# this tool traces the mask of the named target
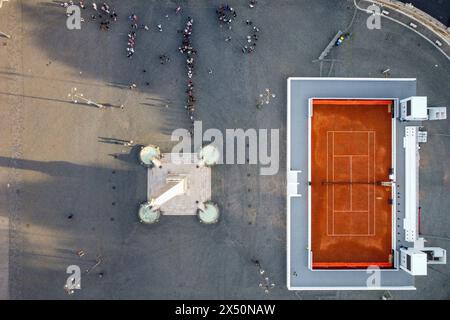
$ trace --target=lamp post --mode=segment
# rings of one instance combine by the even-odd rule
[[[83,101],[87,103],[88,105],[92,105],[91,104],[96,106],[99,108],[104,108],[106,107],[101,104],[97,103],[91,100],[84,97],[83,93],[78,93],[76,87],[72,87],[74,88],[71,88],[71,92],[68,95],[72,102],[77,103],[78,103],[78,99]]]

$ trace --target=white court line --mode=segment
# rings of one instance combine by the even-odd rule
[[[359,130],[352,131],[350,130],[331,130],[333,131],[329,131],[327,132],[340,133],[364,133],[373,132],[375,131]]]
[[[376,133],[374,130],[373,135],[373,140],[374,138],[373,145],[373,176],[374,182],[376,177],[375,175],[376,169],[376,162],[375,160],[376,156],[376,151],[375,147],[376,143]],[[376,198],[375,189],[374,187],[373,194],[373,235],[377,234],[376,233],[376,218],[375,220],[376,212],[376,208],[375,206],[376,202]]]
[[[343,154],[345,155],[334,155],[334,157],[368,157],[368,155],[349,155]]]
[[[369,183],[370,180],[370,169],[369,165],[370,159],[370,131],[368,134],[367,152],[368,156],[367,165],[367,179]],[[370,204],[370,186],[368,183],[367,187],[368,188],[367,193],[367,198],[368,202],[367,204],[369,210]],[[370,213],[368,213],[368,234],[370,234]]]
[[[370,234],[355,234],[349,233],[351,234],[340,234],[332,235],[335,237],[364,237],[373,236]]]
[[[334,171],[334,157],[345,157],[349,158],[350,176],[350,182],[354,181],[353,180],[352,164],[354,156],[363,156],[367,157],[367,168],[368,172],[367,177],[368,182],[370,182],[370,134],[376,135],[374,131],[336,131],[327,131],[327,180],[329,173],[328,166],[329,156],[329,133],[331,132],[333,135],[332,146],[332,170],[333,182],[335,178]],[[370,231],[370,206],[371,208],[370,199],[370,185],[367,186],[368,190],[367,191],[368,201],[367,206],[367,210],[357,210],[353,211],[352,194],[352,186],[350,183],[350,210],[334,210],[334,183],[332,186],[332,230],[333,228],[332,236],[368,236],[375,235],[375,231],[373,234]],[[335,133],[367,133],[367,149],[368,151],[366,155],[335,155],[334,153]],[[367,213],[368,225],[368,234],[335,234],[335,212]],[[327,185],[327,234],[329,237],[328,224],[329,226],[328,218],[329,212],[328,199],[329,201],[328,195],[329,185]],[[373,146],[374,151],[373,158],[374,167],[373,168],[373,177],[375,182],[375,140]],[[373,204],[374,207],[373,216],[374,214],[373,221],[375,225],[375,191],[374,189]]]
[[[334,237],[335,233],[335,226],[334,219],[335,221],[334,208],[334,185],[332,185],[332,234]],[[332,178],[333,180],[331,181],[334,181],[334,157],[333,159],[334,151],[334,130],[332,133],[333,140],[332,138]]]
[[[327,211],[327,220],[326,218],[327,226],[327,236],[329,236],[329,187],[327,184],[326,193],[326,197],[327,201],[326,205]],[[329,171],[329,133],[327,130],[327,148],[326,146],[327,152],[327,157],[326,162],[327,160],[326,167],[326,178],[328,181]]]
[[[350,211],[351,213],[353,208],[352,203],[352,189],[353,191],[352,184],[352,176],[353,178],[352,171],[352,163],[353,159],[351,155],[350,157],[349,162],[350,178]]]
[[[370,211],[366,210],[355,210],[350,212],[354,213],[367,213]],[[347,213],[350,211],[346,210],[336,210],[333,212],[347,212]]]

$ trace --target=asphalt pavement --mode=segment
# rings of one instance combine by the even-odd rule
[[[0,12],[0,30],[12,35],[12,39],[0,39],[0,215],[9,221],[9,298],[15,299],[380,299],[382,292],[291,292],[286,289],[286,145],[286,79],[295,76],[382,77],[382,70],[390,68],[391,77],[417,77],[419,95],[427,95],[431,105],[450,105],[450,62],[428,42],[400,25],[383,19],[380,31],[366,29],[366,14],[354,10],[353,1],[317,0],[260,0],[253,10],[243,1],[228,1],[238,13],[231,30],[219,26],[215,11],[222,0],[172,1],[108,1],[120,18],[106,31],[100,31],[98,20],[91,21],[89,8],[82,12],[84,19],[81,30],[67,30],[65,10],[51,1],[19,0],[6,2]],[[203,128],[280,129],[280,170],[275,176],[259,176],[259,165],[220,165],[212,169],[212,198],[221,208],[221,221],[215,226],[200,225],[194,217],[163,217],[158,225],[140,225],[137,216],[138,204],[146,199],[146,170],[137,163],[137,148],[101,142],[108,138],[133,140],[138,144],[157,144],[167,153],[175,143],[169,139],[173,130],[191,126],[184,107],[186,96],[186,60],[179,50],[182,29],[188,16],[194,19],[192,40],[197,52],[193,77],[196,95],[196,119],[203,121]],[[430,141],[421,148],[421,176],[422,233],[433,236],[429,244],[448,248],[450,193],[450,122],[446,121],[426,123]],[[431,267],[428,277],[417,278],[417,291],[393,293],[394,299],[450,299],[448,282],[450,265]],[[131,30],[127,17],[136,12],[140,22],[149,26],[149,30],[138,29],[135,53],[131,60],[126,58],[127,33]],[[314,62],[337,31],[348,28],[352,35],[349,40],[332,51],[323,66]],[[69,265],[79,265],[82,271],[81,289],[68,296],[64,289]],[[244,20],[251,20],[260,30],[255,53],[241,53],[251,28]],[[74,87],[87,98],[111,106],[104,109],[70,101],[68,95]],[[267,295],[260,287],[261,276],[251,259],[258,259],[275,286]],[[256,98],[268,87],[277,96],[260,110],[255,107]],[[161,65],[159,59],[160,54],[168,54],[171,62]],[[177,6],[182,6],[181,14],[174,13]]]

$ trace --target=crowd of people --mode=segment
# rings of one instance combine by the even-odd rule
[[[127,34],[128,39],[127,46],[126,50],[127,58],[131,58],[133,55],[135,51],[136,40],[137,34],[135,30],[133,30],[138,28],[138,18],[136,14],[131,14],[128,18],[128,19],[131,23],[131,28],[132,30]]]
[[[104,1],[98,8],[97,3],[93,2],[91,8],[94,11],[91,15],[91,19],[95,21],[98,18],[100,22],[99,27],[100,25],[100,30],[105,31],[109,31],[111,23],[117,21],[118,16],[114,9],[113,9]],[[74,1],[70,1],[66,2],[62,2],[61,5],[62,7],[67,8],[70,6],[75,5]],[[82,10],[87,8],[83,0],[77,1],[78,5]]]
[[[237,17],[237,14],[235,10],[227,4],[222,4],[216,11],[217,16],[220,24],[228,24],[229,28],[230,30],[231,28],[231,23],[233,19]]]
[[[169,62],[170,62],[170,58],[167,54],[163,54],[159,56],[160,64],[164,65],[165,64]]]
[[[192,135],[193,125],[195,120],[194,115],[195,107],[194,86],[192,78],[193,78],[194,62],[194,58],[196,51],[193,47],[191,41],[192,30],[193,24],[193,18],[188,17],[185,27],[183,31],[183,37],[182,44],[178,50],[186,56],[187,76],[187,90],[186,88],[187,99],[185,107],[188,113],[189,118],[191,122],[191,126],[189,131]]]
[[[245,20],[246,25],[250,27],[251,29],[250,35],[247,35],[245,39],[245,44],[241,48],[242,52],[246,54],[254,53],[256,46],[256,41],[258,40],[258,36],[259,28],[253,25],[252,20]],[[232,30],[231,24],[233,19],[237,17],[237,13],[232,7],[227,4],[221,4],[216,11],[217,17],[221,26],[225,24],[228,24],[228,29]],[[257,2],[256,0],[249,0],[249,7],[254,8]],[[224,41],[228,42],[231,41],[231,36],[227,36]]]
[[[251,27],[252,27],[251,31],[251,35],[247,35],[246,40],[247,44],[245,44],[242,48],[242,52],[245,53],[253,53],[256,47],[256,41],[258,40],[258,36],[259,28],[255,26],[251,26],[253,25],[252,21],[248,20],[246,20],[246,24]]]
[[[130,58],[132,57],[135,51],[137,32],[138,29],[142,29],[148,31],[149,29],[148,25],[142,24],[138,25],[138,18],[136,14],[132,13],[128,18],[129,22],[131,22],[131,30],[128,34],[128,40],[126,52],[127,52],[127,57]]]
[[[182,32],[183,37],[181,46],[179,47],[179,51],[186,56],[186,61],[187,75],[186,100],[185,109],[187,110],[188,116],[192,124],[190,131],[191,133],[195,119],[194,113],[195,109],[194,85],[193,81],[194,61],[196,50],[192,47],[191,39],[193,24],[193,19],[189,16]],[[92,11],[91,20],[99,20],[100,26],[100,30],[107,31],[110,29],[112,23],[118,20],[118,16],[113,8],[105,2],[98,4],[92,1],[91,5],[85,5],[84,0],[78,0],[77,5],[82,9],[88,9]],[[136,14],[132,13],[127,17],[130,24],[130,29],[127,35],[126,57],[130,58],[135,54],[137,35],[140,29],[149,30],[148,26],[144,24],[139,24],[138,17]],[[217,17],[221,25],[227,25],[230,30],[231,25],[237,16],[236,10],[228,4],[222,4],[216,11]],[[258,36],[259,28],[253,25],[253,21],[248,20],[244,21],[251,30],[250,34],[246,37],[244,46],[242,44],[242,52],[247,53],[252,53],[255,49]],[[166,53],[159,56],[160,63],[164,65],[171,60]],[[71,5],[74,5],[74,1],[61,2],[61,5],[66,8]],[[257,2],[256,0],[249,0],[249,7],[254,8]],[[156,27],[158,31],[162,32],[162,25],[157,23]],[[175,14],[181,13],[181,7],[176,7]],[[227,36],[225,41],[231,41],[231,36]],[[212,70],[208,71],[211,75]]]

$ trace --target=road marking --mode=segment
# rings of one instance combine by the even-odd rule
[[[405,27],[414,32],[423,38],[431,44],[438,50],[449,60],[450,60],[450,56],[449,56],[437,45],[431,40],[413,28],[404,23],[397,20],[391,17],[390,17],[380,14],[380,16],[390,20],[399,24]],[[354,3],[355,7],[362,11],[367,13],[367,10],[360,7],[356,4],[356,0],[354,0]],[[397,10],[396,11],[408,17],[410,16],[406,14]],[[422,23],[420,24],[429,29],[427,26]],[[369,0],[363,0],[370,2],[374,3],[373,1]],[[416,20],[417,22],[417,19],[413,19]]]

